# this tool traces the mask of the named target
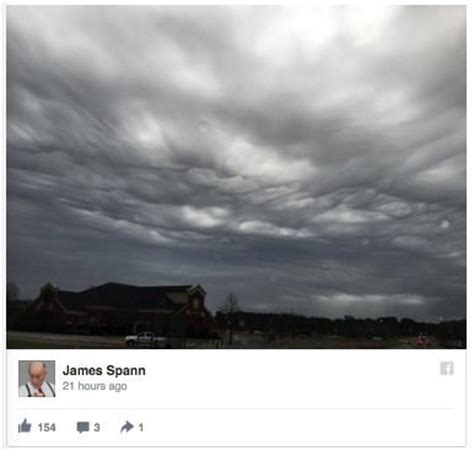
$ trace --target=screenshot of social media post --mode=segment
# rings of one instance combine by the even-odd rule
[[[466,159],[467,9],[465,5],[305,4],[246,5],[150,4],[79,4],[27,5],[7,1],[4,12],[5,136],[4,330],[2,403],[5,415],[2,438],[4,448],[134,447],[463,447],[467,445]]]

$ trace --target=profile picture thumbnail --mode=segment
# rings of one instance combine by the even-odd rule
[[[55,361],[51,360],[38,361],[28,360],[21,360],[19,363],[19,397],[38,397],[42,398],[47,397],[56,397],[55,380]]]

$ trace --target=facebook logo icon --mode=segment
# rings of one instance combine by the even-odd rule
[[[440,374],[443,375],[453,375],[454,373],[454,363],[451,361],[444,361],[440,362]]]

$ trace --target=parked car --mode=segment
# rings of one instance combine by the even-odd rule
[[[415,342],[416,346],[424,346],[422,347],[432,346],[432,341],[430,338],[423,335],[421,335],[417,337]]]
[[[168,347],[168,341],[166,337],[155,336],[153,332],[145,331],[146,332],[141,332],[136,335],[129,335],[125,337],[125,342],[128,347],[146,347],[161,348]]]

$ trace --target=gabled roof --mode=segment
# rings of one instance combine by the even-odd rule
[[[187,291],[191,294],[198,292],[204,296],[207,294],[203,287],[200,285],[198,284],[193,286]]]
[[[84,306],[79,296],[80,293],[69,291],[62,290],[58,290],[58,299],[59,303],[65,310],[72,311],[84,311]]]
[[[95,307],[132,308],[142,309],[175,311],[182,307],[181,305],[173,301],[169,295],[170,294],[182,293],[186,294],[192,285],[166,286],[147,286],[143,287],[109,282],[105,284],[85,290],[81,292],[76,292],[61,290],[58,291],[59,302],[68,310],[84,310]]]

